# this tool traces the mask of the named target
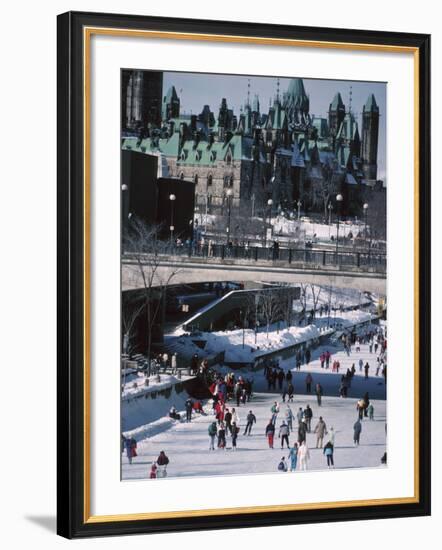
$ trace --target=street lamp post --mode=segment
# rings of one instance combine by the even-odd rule
[[[170,242],[171,246],[173,246],[174,238],[174,203],[176,199],[176,197],[174,194],[170,194],[169,197],[170,202],[171,206],[170,223]]]
[[[369,207],[368,203],[364,203],[363,207],[365,224],[364,232],[366,244],[366,246],[368,242],[367,235],[367,221],[368,207]]]
[[[128,211],[129,206],[128,201],[128,187],[125,183],[121,186],[122,196],[122,206],[121,210],[122,220],[122,229],[125,230],[127,226],[128,214],[127,209]]]
[[[337,224],[336,245],[336,263],[338,263],[338,253],[339,233],[340,211],[340,204],[341,204],[343,200],[343,196],[339,193],[336,197],[337,205]]]
[[[207,232],[207,226],[208,208],[208,204],[209,198],[207,193],[205,196],[205,209],[204,228],[204,234],[208,233]]]
[[[267,202],[268,211],[269,225],[271,225],[271,218],[273,201],[270,197]],[[264,226],[265,232],[264,238],[264,242],[265,248],[267,245],[267,216],[265,216]]]
[[[229,242],[230,233],[231,225],[231,200],[233,195],[233,191],[232,189],[228,189],[226,193],[227,197],[228,215],[228,220],[226,230],[227,238],[227,242]]]
[[[329,202],[328,205],[328,222],[329,226],[331,226],[331,222],[332,212],[333,206],[331,202]]]
[[[255,325],[255,346],[257,343],[257,333],[259,325],[258,316],[259,295],[257,292],[254,297],[255,305],[255,319],[254,317]]]

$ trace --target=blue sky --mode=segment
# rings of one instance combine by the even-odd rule
[[[228,75],[195,73],[164,72],[163,89],[165,93],[170,86],[174,84],[181,101],[181,112],[199,114],[206,103],[217,114],[221,99],[225,96],[229,107],[234,109],[235,114],[239,115],[241,106],[245,103],[247,97],[248,83],[250,78],[250,96],[252,100],[255,93],[259,95],[261,112],[267,112],[269,105],[269,101],[273,99],[277,90],[277,77]],[[380,121],[378,155],[378,178],[385,180],[386,160],[386,99],[387,87],[385,82],[370,82],[331,80],[309,79],[303,78],[306,91],[310,98],[310,114],[327,117],[329,106],[336,92],[340,92],[347,110],[349,105],[350,87],[352,92],[352,109],[358,121],[361,132],[361,118],[362,108],[366,101],[369,94],[373,92],[380,110]],[[280,78],[280,89],[281,95],[288,87],[290,78]],[[294,73],[293,77],[303,77]]]

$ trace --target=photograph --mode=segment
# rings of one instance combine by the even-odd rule
[[[121,371],[120,426],[113,427],[121,439],[121,481],[259,475],[308,475],[308,471],[361,469],[388,468],[387,395],[387,266],[387,82],[315,79],[294,73],[293,77],[158,71],[123,67],[120,80],[121,140],[120,217],[121,285]]]

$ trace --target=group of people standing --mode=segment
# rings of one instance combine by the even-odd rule
[[[301,406],[296,414],[298,424],[296,438],[291,447],[290,444],[290,438],[293,431],[293,420],[295,417],[289,404],[281,411],[280,405],[275,401],[270,409],[271,417],[265,429],[265,435],[270,449],[274,449],[274,441],[276,433],[276,426],[278,415],[284,413],[284,418],[279,427],[278,433],[281,449],[287,448],[289,452],[288,457],[290,463],[289,466],[283,456],[278,465],[278,470],[285,471],[295,471],[299,465],[299,470],[307,470],[310,457],[310,452],[307,443],[307,433],[311,433],[311,425],[313,414],[311,407],[307,404],[304,410]],[[333,453],[334,449],[335,433],[333,426],[328,432],[326,424],[321,415],[313,431],[316,436],[316,448],[323,448],[324,437],[330,433],[329,438],[324,448],[324,454],[326,457],[328,467],[334,467]]]
[[[231,447],[232,451],[235,451],[237,447],[237,439],[240,432],[240,420],[235,408],[230,409],[226,408],[222,412],[216,415],[217,421],[211,422],[208,428],[208,433],[210,441],[209,450],[215,450],[215,441],[218,449],[227,449],[226,435],[230,435],[231,441]],[[251,409],[249,411],[246,418],[246,424],[243,436],[250,436],[253,426],[256,422],[256,417]]]

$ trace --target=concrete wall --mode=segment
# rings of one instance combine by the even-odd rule
[[[156,284],[162,284],[172,275],[170,284],[178,284],[195,282],[238,281],[279,282],[290,283],[309,283],[321,285],[330,285],[342,288],[350,287],[363,291],[374,292],[379,294],[386,295],[386,279],[384,275],[343,271],[279,266],[275,265],[261,266],[254,265],[216,264],[200,261],[191,262],[169,261],[163,261],[155,274]],[[124,263],[122,267],[122,291],[141,287],[141,274],[135,265]],[[146,273],[151,268],[146,265]]]

